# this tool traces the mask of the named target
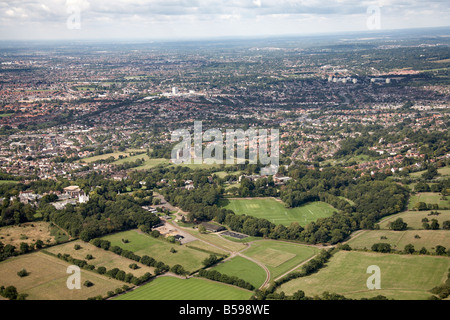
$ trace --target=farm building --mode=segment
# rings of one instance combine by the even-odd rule
[[[204,223],[206,222],[200,224],[203,226],[204,226],[207,231],[216,232],[222,231],[226,229],[223,226],[211,224],[209,223]]]

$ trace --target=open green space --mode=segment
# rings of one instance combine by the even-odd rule
[[[171,277],[159,277],[151,282],[132,291],[118,297],[114,300],[247,300],[251,297],[252,292],[236,287],[199,278],[182,279]]]
[[[411,195],[408,207],[410,211],[412,209],[413,209],[415,205],[419,202],[423,202],[427,204],[436,204],[441,208],[450,208],[450,199],[443,199],[443,197],[440,193],[426,192],[421,192],[423,193],[418,193],[414,195]]]
[[[99,295],[106,296],[108,291],[112,291],[123,286],[123,282],[100,275],[92,271],[81,270],[81,289],[70,290],[67,286],[67,280],[70,275],[66,272],[70,264],[64,261],[41,252],[37,252],[8,259],[0,263],[0,285],[6,287],[11,285],[16,287],[19,293],[28,294],[27,300],[82,300]],[[16,273],[24,268],[29,274],[24,277],[19,277]],[[91,287],[87,287],[82,284],[87,280],[91,281],[94,285]]]
[[[443,283],[447,277],[448,269],[450,265],[450,259],[444,257],[418,256],[391,254],[382,254],[362,252],[340,251],[329,260],[326,267],[321,269],[316,273],[309,276],[292,280],[282,285],[276,292],[282,291],[290,295],[299,290],[303,290],[307,296],[319,295],[326,291],[341,294],[348,298],[356,299],[373,297],[381,294],[392,299],[403,299],[407,300],[426,299],[432,295],[428,291],[434,287]],[[371,274],[366,273],[368,267],[374,265],[379,266],[381,273],[381,289],[369,290],[366,283]]]
[[[259,266],[255,263],[249,260],[239,256],[237,256],[229,260],[219,264],[211,269],[230,276],[235,276],[248,282],[252,284],[255,288],[259,288],[264,282],[266,278],[266,274],[264,270]]]
[[[275,224],[280,224],[288,226],[293,222],[297,222],[303,226],[315,221],[319,218],[323,218],[331,216],[336,209],[324,202],[311,202],[299,207],[293,208],[286,208],[283,203],[272,198],[256,198],[254,199],[225,199],[221,201],[220,205],[227,209],[233,210],[236,214],[252,216],[266,219]]]
[[[402,251],[407,244],[412,244],[418,252],[424,246],[428,251],[435,252],[435,246],[440,245],[450,249],[450,232],[446,230],[408,230],[404,231],[382,230],[367,230],[349,241],[348,244],[355,249],[362,249],[366,248],[370,250],[373,244],[378,243],[389,243],[393,249]]]
[[[266,266],[269,270],[271,275],[271,279],[274,279],[283,274],[289,271],[310,258],[319,252],[319,249],[314,247],[308,246],[285,242],[266,240],[259,240],[251,243],[250,248],[242,252],[243,254],[260,262]]]
[[[399,218],[403,218],[403,221],[407,223],[409,229],[413,229],[417,230],[424,229],[422,225],[423,224],[422,219],[427,218],[430,224],[432,219],[437,219],[441,229],[444,221],[450,221],[450,210],[435,210],[441,214],[437,215],[430,215],[431,211],[407,211],[397,214],[390,216],[387,218],[382,220],[379,224],[381,229],[389,229],[389,224]]]
[[[173,266],[179,264],[183,266],[185,270],[192,272],[202,267],[202,261],[208,257],[209,257],[210,253],[205,252],[187,247],[188,246],[171,243],[163,239],[157,239],[145,234],[139,232],[135,230],[131,230],[129,231],[121,232],[103,237],[102,239],[110,241],[112,246],[116,245],[124,249],[131,251],[140,256],[147,255],[170,266]],[[171,253],[171,248],[175,249],[177,253]],[[128,240],[128,243],[124,243],[122,239]],[[214,252],[214,248],[212,248],[208,251]]]

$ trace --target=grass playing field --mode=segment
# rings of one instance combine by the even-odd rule
[[[317,219],[331,216],[336,209],[324,202],[312,202],[296,208],[286,208],[283,203],[272,198],[256,199],[226,199],[221,201],[221,206],[234,211],[237,215],[247,215],[266,219],[275,224],[280,224],[288,226],[293,222],[297,222],[301,225],[304,226],[311,222],[316,221]]]
[[[370,250],[374,243],[389,243],[393,249],[400,250],[404,250],[404,247],[408,244],[412,244],[418,252],[423,246],[429,251],[434,252],[437,245],[441,245],[447,248],[450,248],[450,232],[446,230],[409,230],[403,231],[381,230],[367,230],[349,241],[348,244],[353,248],[358,249],[362,249],[366,248]]]
[[[313,256],[319,252],[318,248],[291,243],[265,240],[259,240],[251,243],[251,247],[241,253],[252,258],[264,264],[269,270],[271,274],[271,279],[274,279],[295,267]]]
[[[298,290],[303,290],[307,296],[319,295],[326,291],[341,294],[349,298],[357,299],[383,295],[389,298],[398,299],[426,299],[432,294],[427,291],[444,282],[447,276],[447,271],[450,266],[450,259],[444,257],[416,256],[392,254],[383,254],[360,252],[352,252],[340,251],[331,258],[326,267],[309,276],[289,281],[278,288],[277,292],[283,291],[287,294],[292,294]],[[368,290],[366,283],[371,274],[366,273],[370,265],[377,265],[381,271],[381,290]]]
[[[70,274],[67,273],[67,268],[70,264],[41,252],[37,252],[29,254],[23,255],[6,260],[0,263],[0,285],[5,286],[13,285],[17,288],[18,292],[28,294],[27,300],[82,300],[99,295],[106,296],[107,292],[122,287],[125,283],[89,271],[81,270],[81,289],[77,290],[69,290],[66,283]],[[30,275],[21,278],[16,273],[25,268]],[[91,281],[94,285],[88,288],[82,285],[87,280]]]
[[[111,245],[115,245],[127,250],[129,250],[140,256],[147,255],[170,266],[177,264],[179,264],[183,266],[185,270],[192,272],[202,267],[202,261],[210,255],[209,253],[193,249],[183,245],[172,244],[164,240],[156,239],[148,235],[142,233],[138,233],[135,229],[106,236],[102,238],[111,242]],[[123,243],[121,239],[127,239],[129,243]],[[171,248],[173,248],[178,252],[174,253],[170,252]],[[213,247],[208,251],[214,251]]]
[[[115,300],[247,300],[251,297],[252,292],[232,286],[199,278],[181,279],[170,277],[160,277],[147,284],[123,295],[116,298]]]
[[[237,256],[232,259],[218,265],[211,269],[230,276],[235,276],[248,282],[252,284],[255,288],[259,288],[264,282],[266,278],[266,274],[264,270],[259,266],[253,262],[240,256]]]

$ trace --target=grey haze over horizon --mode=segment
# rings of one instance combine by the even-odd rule
[[[0,0],[0,40],[77,40],[102,39],[107,40],[130,39],[153,39],[158,40],[208,38],[323,34],[328,33],[368,31],[367,21],[371,18],[367,8],[379,8],[381,30],[435,27],[449,26],[450,1],[444,0],[421,1],[417,0],[381,0],[377,1],[333,0],[101,0]],[[79,22],[79,28],[74,22]]]

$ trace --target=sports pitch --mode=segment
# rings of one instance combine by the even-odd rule
[[[267,240],[253,241],[249,249],[242,251],[243,254],[258,261],[266,266],[270,272],[271,278],[272,280],[291,270],[310,258],[319,252],[319,249],[314,247],[291,243]]]
[[[145,285],[118,297],[113,300],[248,300],[251,296],[253,292],[225,284],[200,278],[181,279],[173,277],[164,276],[156,279]]]
[[[272,198],[259,198],[255,199],[226,199],[222,201],[221,205],[226,208],[232,210],[239,215],[247,215],[266,219],[275,224],[280,224],[288,226],[293,222],[297,222],[302,226],[304,226],[319,219],[331,216],[336,209],[324,202],[310,202],[300,207],[292,208],[286,208],[283,203]]]
[[[230,260],[219,264],[212,269],[224,274],[231,276],[235,276],[248,282],[252,284],[256,288],[260,287],[264,282],[266,278],[266,274],[264,270],[259,266],[255,263],[238,255]]]

